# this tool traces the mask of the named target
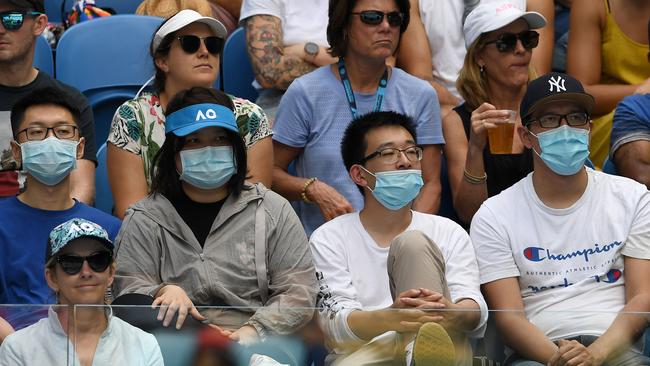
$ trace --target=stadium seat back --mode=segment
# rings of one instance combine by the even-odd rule
[[[226,41],[224,47],[222,58],[221,77],[223,80],[224,91],[235,96],[247,99],[253,101],[257,99],[258,93],[252,84],[255,78],[250,60],[247,52],[245,32],[244,28],[240,27],[234,31]]]
[[[54,62],[52,49],[47,41],[44,36],[38,36],[36,42],[35,51],[33,63],[33,66],[53,77],[54,77]]]

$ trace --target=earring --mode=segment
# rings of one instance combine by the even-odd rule
[[[484,66],[482,65],[480,65],[479,68],[480,73],[483,74],[484,72]]]

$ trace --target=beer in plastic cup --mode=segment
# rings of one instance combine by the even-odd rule
[[[507,121],[496,123],[497,128],[488,129],[488,137],[490,152],[493,154],[511,154],[512,152],[513,138],[517,112],[512,110],[506,110],[509,114]]]

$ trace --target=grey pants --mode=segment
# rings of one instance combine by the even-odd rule
[[[413,230],[402,233],[393,239],[390,245],[387,266],[390,284],[390,289],[393,299],[402,292],[414,288],[426,288],[443,294],[445,298],[450,299],[449,291],[445,277],[445,264],[443,255],[438,246],[421,231]],[[334,364],[338,366],[381,365],[404,365],[404,348],[414,337],[406,338],[395,332],[390,332],[377,337],[354,352],[344,357],[340,357]],[[471,365],[471,353],[466,337],[459,338],[451,337],[456,344],[457,365]]]

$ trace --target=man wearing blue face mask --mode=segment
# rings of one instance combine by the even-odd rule
[[[14,160],[22,163],[25,172],[28,188],[18,196],[0,200],[0,304],[52,304],[55,298],[44,277],[42,267],[49,232],[56,226],[74,217],[86,218],[107,229],[113,240],[119,230],[120,221],[113,217],[71,198],[70,175],[77,159],[83,155],[84,141],[79,132],[80,111],[56,88],[37,89],[15,103],[11,113],[11,123],[14,139],[11,143]],[[0,315],[16,328],[22,328],[36,320],[21,312],[13,312]]]
[[[471,353],[466,338],[482,336],[487,317],[487,307],[479,290],[477,262],[467,233],[457,224],[448,219],[411,210],[411,205],[422,187],[421,164],[422,150],[416,143],[414,125],[409,117],[393,112],[373,112],[354,120],[346,130],[341,144],[343,160],[352,180],[362,192],[365,202],[361,211],[340,216],[319,227],[311,236],[310,243],[320,285],[319,304],[320,318],[332,350],[331,358],[337,360],[337,365],[393,364],[416,365],[471,365]]]
[[[484,202],[472,221],[471,236],[477,255],[483,292],[491,309],[512,311],[495,313],[496,324],[509,350],[505,365],[649,365],[650,361],[635,344],[639,334],[647,326],[645,318],[615,314],[620,311],[635,312],[650,310],[647,297],[650,292],[650,196],[645,186],[626,178],[608,175],[583,166],[589,154],[590,113],[594,104],[594,98],[585,92],[579,81],[565,74],[551,73],[530,82],[520,107],[522,124],[517,128],[521,141],[534,152],[534,171],[512,187]]]

